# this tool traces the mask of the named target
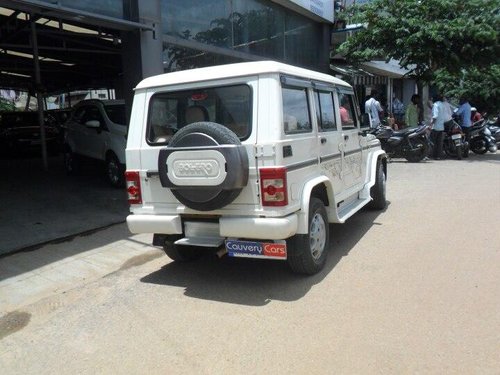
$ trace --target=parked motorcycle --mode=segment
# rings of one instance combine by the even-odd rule
[[[380,142],[383,149],[385,150],[389,157],[394,158],[400,157],[405,158],[410,162],[419,162],[427,156],[430,146],[430,142],[427,133],[428,125],[421,125],[417,127],[394,131],[390,126],[379,125],[377,128],[373,129],[370,133],[375,135]]]
[[[469,146],[461,127],[456,121],[452,120],[446,123],[445,122],[445,127],[443,143],[443,149],[447,156],[452,157],[456,157],[459,161],[464,157],[468,157],[469,151]]]
[[[494,153],[497,151],[496,141],[487,125],[487,120],[483,119],[476,122],[465,132],[467,141],[469,142],[470,148],[474,153],[479,154],[483,154],[488,151]]]
[[[487,123],[487,127],[489,130],[491,134],[491,135],[495,140],[496,146],[497,144],[497,150],[500,146],[500,126],[498,122],[498,120],[489,120]]]

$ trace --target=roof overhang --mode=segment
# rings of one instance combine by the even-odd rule
[[[361,63],[360,65],[363,69],[368,71],[374,74],[390,78],[402,78],[407,75],[411,72],[411,70],[403,68],[399,65],[399,61],[392,59],[387,62],[383,61],[373,61]]]
[[[58,3],[54,4],[43,1],[31,0],[18,1],[14,0],[0,0],[0,7],[4,7],[19,10],[28,13],[38,14],[44,17],[61,19],[73,22],[85,23],[85,24],[110,28],[117,30],[128,31],[136,29],[147,30],[153,30],[153,28],[145,24],[107,16],[88,12],[73,8],[63,6]]]

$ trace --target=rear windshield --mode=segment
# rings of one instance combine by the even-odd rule
[[[105,105],[104,107],[107,115],[110,120],[114,123],[120,125],[126,126],[125,110],[125,106],[120,104],[116,104],[114,105]]]
[[[231,130],[242,140],[249,136],[251,129],[251,90],[248,85],[237,85],[155,94],[152,98],[149,107],[147,141],[151,144],[166,144],[175,132],[187,124],[198,122],[214,122],[225,126]]]

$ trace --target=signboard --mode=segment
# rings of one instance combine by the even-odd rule
[[[334,7],[333,5],[334,1],[330,0],[288,0],[291,2],[301,7],[330,22],[334,23]]]

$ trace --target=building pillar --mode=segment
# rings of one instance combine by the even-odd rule
[[[161,19],[161,0],[124,0],[124,11],[125,17],[132,21],[138,22],[150,26],[153,30],[135,30],[122,33],[122,52],[123,70],[124,74],[121,88],[117,88],[117,97],[125,98],[125,103],[127,110],[127,115],[129,115],[131,109],[133,97],[133,90],[140,81],[147,77],[163,73],[163,63],[162,59],[163,51]]]

